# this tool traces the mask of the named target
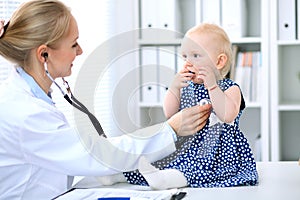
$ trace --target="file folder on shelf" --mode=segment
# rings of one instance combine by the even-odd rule
[[[160,84],[159,91],[159,102],[163,102],[165,94],[168,89],[168,87],[171,83],[173,79],[175,74],[176,62],[176,57],[175,46],[161,46],[159,49],[159,86]]]
[[[141,52],[142,52],[141,67],[140,65],[141,71],[141,89],[142,97],[141,101],[144,103],[149,103],[149,104],[158,102],[158,65],[158,57],[158,48],[156,47],[142,47]]]
[[[141,26],[142,30],[142,34],[141,38],[144,39],[158,40],[167,39],[173,38],[172,39],[176,38],[177,33],[176,33],[179,28],[179,24],[176,19],[178,19],[177,15],[179,14],[178,4],[176,0],[141,0],[141,16],[142,22]]]
[[[296,38],[296,0],[278,0],[278,39],[281,40],[295,40]]]
[[[158,91],[159,85],[156,83],[148,83],[143,85],[142,86],[142,90],[143,98],[142,100],[143,104],[156,104],[158,101]]]
[[[222,7],[221,5],[222,13],[221,19],[222,21],[222,26],[227,33],[230,38],[230,39],[235,38],[240,38],[246,36],[247,30],[247,16],[246,1],[244,0],[222,0]]]
[[[201,21],[204,22],[211,23],[219,25],[221,25],[221,0],[200,0]]]
[[[296,39],[300,40],[300,0],[296,0],[296,7],[297,5],[296,9],[295,13],[296,11],[296,16],[297,18],[296,17],[297,22],[296,27],[296,32],[297,36],[296,34]]]

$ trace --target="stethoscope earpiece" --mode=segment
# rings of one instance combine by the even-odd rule
[[[44,63],[44,68],[47,74],[48,72],[47,61],[48,57],[48,53],[46,52],[44,52],[41,54],[42,58],[43,56],[45,60]],[[50,77],[48,77],[52,80],[52,76],[51,79]]]
[[[48,53],[47,52],[43,52],[42,55],[46,60],[48,57]]]

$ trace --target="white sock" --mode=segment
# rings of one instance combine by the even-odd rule
[[[96,177],[97,181],[101,183],[102,185],[106,186],[116,184],[116,183],[127,182],[125,176],[124,177],[123,173],[119,173],[119,174],[110,175],[106,176]]]
[[[149,163],[145,157],[141,157],[139,161],[139,171],[144,177],[147,181],[150,187],[154,189],[160,190],[174,188],[178,188],[182,187],[187,186],[187,181],[182,172],[179,171],[175,169],[170,169],[160,170],[156,168]]]

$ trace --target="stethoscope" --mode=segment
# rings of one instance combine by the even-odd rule
[[[65,99],[73,106],[79,110],[87,115],[100,136],[106,137],[106,136],[100,124],[100,123],[94,115],[80,102],[76,99],[72,93],[69,85],[67,81],[63,78],[62,79],[67,91],[67,93],[61,88],[57,82],[53,79],[48,70],[47,60],[48,58],[48,54],[49,53],[45,52],[41,55],[45,58],[44,66],[46,74],[50,80],[54,83],[61,92]]]

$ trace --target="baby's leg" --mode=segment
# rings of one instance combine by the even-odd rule
[[[160,170],[151,165],[146,159],[145,157],[141,157],[139,161],[139,171],[144,177],[147,181],[149,185],[151,188],[160,190],[174,188],[178,188],[182,187],[187,186],[187,181],[182,172],[179,171],[175,169],[170,169]]]

